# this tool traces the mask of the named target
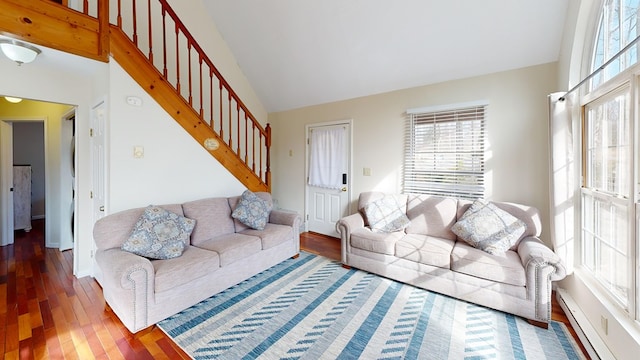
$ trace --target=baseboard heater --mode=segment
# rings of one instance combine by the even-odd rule
[[[593,359],[613,359],[614,357],[606,345],[602,340],[584,314],[566,290],[557,287],[556,292],[556,297],[560,306],[565,313],[569,321],[590,357]]]

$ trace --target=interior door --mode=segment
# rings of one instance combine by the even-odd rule
[[[335,228],[336,222],[341,218],[349,214],[350,184],[351,180],[350,171],[351,156],[350,152],[351,146],[351,121],[314,125],[307,127],[307,186],[306,210],[307,230],[335,237],[339,236]],[[316,186],[309,176],[313,177],[313,173],[314,153],[313,135],[314,131],[338,131],[344,134],[344,139],[339,146],[330,145],[323,147],[321,156],[325,156],[332,161],[339,160],[339,174],[338,183],[334,185]]]
[[[105,102],[101,102],[93,108],[91,112],[91,139],[92,173],[92,184],[93,218],[94,222],[105,216],[105,132],[106,124],[105,107]]]

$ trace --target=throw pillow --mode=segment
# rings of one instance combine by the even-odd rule
[[[243,191],[243,193],[236,207],[232,213],[233,218],[254,229],[258,230],[262,230],[266,227],[272,207],[272,205],[269,201],[262,199],[249,190]]]
[[[522,221],[507,212],[484,200],[476,200],[462,216],[461,219],[452,226],[452,231],[464,241],[470,245],[491,254],[496,255],[504,254],[509,249],[516,244],[526,229],[526,224]]]
[[[382,198],[368,204],[363,209],[371,230],[375,232],[389,233],[402,230],[410,224],[410,221],[395,198],[390,195],[386,195]]]
[[[121,248],[126,251],[152,259],[168,259],[181,256],[189,239],[190,235],[194,228],[196,221],[168,211],[160,207],[151,205],[146,208],[146,209],[135,225],[129,238],[122,244]]]

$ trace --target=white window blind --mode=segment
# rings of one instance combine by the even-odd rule
[[[405,156],[403,176],[403,189],[405,193],[414,193],[447,196],[460,198],[475,199],[484,197],[485,118],[486,105],[445,111],[413,113],[409,114],[405,142]]]

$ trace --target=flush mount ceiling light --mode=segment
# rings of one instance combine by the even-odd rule
[[[22,98],[18,98],[14,97],[4,96],[5,100],[12,103],[18,103],[22,101]]]
[[[16,62],[20,65],[24,63],[29,63],[35,60],[36,56],[42,52],[37,48],[28,44],[16,40],[4,39],[0,39],[0,48],[6,57]]]

